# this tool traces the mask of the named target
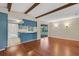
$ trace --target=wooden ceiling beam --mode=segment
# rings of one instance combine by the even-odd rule
[[[12,3],[9,3],[7,4],[8,12],[12,11],[11,10]]]
[[[32,10],[33,9],[41,3],[35,3],[24,13],[26,14]]]
[[[53,13],[64,9],[72,6],[78,3],[69,3],[65,5],[60,7],[48,12],[41,15],[35,17],[35,18],[39,18],[47,15]]]

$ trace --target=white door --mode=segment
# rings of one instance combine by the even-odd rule
[[[14,24],[10,23],[8,25],[8,47],[15,45],[20,44],[20,39],[18,37],[18,24]]]

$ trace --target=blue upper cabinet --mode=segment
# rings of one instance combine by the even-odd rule
[[[8,34],[8,15],[4,13],[0,12],[0,49],[3,49],[7,47]]]
[[[35,27],[37,26],[37,22],[35,21],[34,21],[23,19],[24,23],[22,25],[30,26]]]

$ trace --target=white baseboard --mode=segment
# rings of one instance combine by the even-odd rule
[[[67,40],[79,41],[79,39],[67,38],[68,37],[56,36],[52,36],[50,37],[57,38]]]
[[[30,42],[32,41],[35,41],[36,39],[32,40],[29,40],[24,42],[20,42],[22,43],[20,44]]]
[[[4,48],[2,49],[0,49],[0,51],[2,51],[6,49]]]

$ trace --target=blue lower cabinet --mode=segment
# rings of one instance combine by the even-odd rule
[[[8,15],[4,13],[0,12],[0,50],[5,49],[7,47],[8,35]]]
[[[37,38],[37,33],[19,33],[19,36],[21,40],[21,42],[31,41],[32,40],[36,40]]]

